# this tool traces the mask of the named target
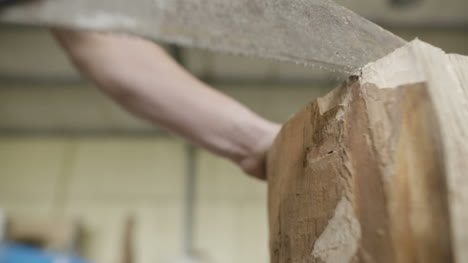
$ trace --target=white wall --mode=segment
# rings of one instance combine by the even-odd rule
[[[132,214],[136,221],[136,252],[137,262],[166,262],[179,256],[182,250],[183,198],[185,163],[184,142],[171,138],[125,138],[121,137],[81,138],[41,138],[7,137],[0,138],[0,205],[8,215],[37,218],[52,217],[77,219],[84,227],[86,235],[84,246],[85,255],[97,263],[117,263],[121,255],[119,251],[122,245],[122,232],[125,220]],[[268,262],[268,239],[266,209],[266,184],[247,177],[233,164],[200,150],[197,155],[198,176],[195,221],[195,249],[215,262],[256,262]]]
[[[51,138],[10,138],[0,138],[0,207],[5,208],[6,213],[14,216],[37,217],[63,217],[76,219],[81,222],[87,235],[85,246],[86,255],[97,262],[112,263],[119,259],[123,224],[128,215],[134,215],[137,223],[137,250],[138,262],[162,262],[157,260],[170,258],[180,253],[182,216],[183,178],[185,163],[182,142],[172,139],[144,138],[76,138],[71,139]]]

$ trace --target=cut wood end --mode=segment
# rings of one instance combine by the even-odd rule
[[[313,263],[352,262],[424,262],[428,263],[445,262],[462,263],[468,256],[468,230],[465,226],[468,221],[468,131],[468,58],[460,55],[448,55],[441,50],[419,40],[414,40],[391,54],[363,68],[359,82],[354,78],[310,104],[287,123],[276,140],[268,157],[271,262]]]
[[[415,39],[404,46],[397,49],[387,56],[369,64],[363,67],[360,73],[361,78],[360,80],[362,84],[370,83],[380,88],[395,88],[404,85],[417,83],[425,81],[427,77],[422,69],[421,61],[416,58],[415,51],[423,49],[438,53],[445,54],[442,50],[418,39]]]
[[[335,214],[315,243],[312,253],[313,258],[322,260],[325,263],[347,263],[352,261],[358,251],[359,241],[361,238],[361,227],[351,202],[343,197],[336,207]]]

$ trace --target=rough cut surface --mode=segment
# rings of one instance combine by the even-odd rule
[[[268,162],[270,238],[271,262],[286,263],[325,262],[329,263],[368,262],[384,263],[389,262],[468,262],[468,185],[468,57],[448,55],[441,50],[416,40],[386,57],[365,67],[359,77],[351,77],[348,82],[308,105],[284,126],[269,154]]]
[[[398,47],[403,46],[405,42],[391,33],[329,0],[170,0],[33,0],[0,9],[0,21],[19,23],[61,26],[106,31],[120,31],[167,42],[245,55],[252,55],[304,64],[315,64],[329,69],[347,72],[354,71],[368,63],[384,56]]]

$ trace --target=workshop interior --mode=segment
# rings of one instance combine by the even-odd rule
[[[268,231],[267,183],[247,176],[234,164],[128,113],[99,91],[75,69],[47,27],[0,23],[0,263],[88,262],[93,263],[264,263],[269,262]],[[165,50],[181,65],[198,78],[237,100],[265,118],[283,124],[314,98],[325,94],[347,78],[348,74],[312,66],[308,67],[291,63],[163,43]],[[408,41],[417,38],[441,48],[446,52],[468,55],[468,0],[335,0],[340,4]]]

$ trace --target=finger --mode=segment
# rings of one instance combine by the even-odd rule
[[[266,172],[265,161],[263,160],[258,160],[254,163],[251,163],[251,165],[247,165],[243,166],[243,169],[245,173],[260,180],[264,181],[267,179]]]

